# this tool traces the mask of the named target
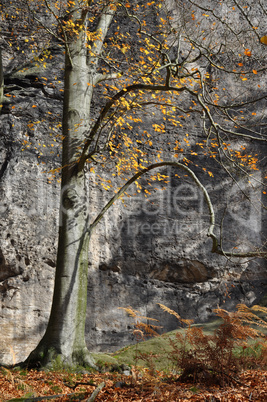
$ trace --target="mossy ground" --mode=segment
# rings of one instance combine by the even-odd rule
[[[149,355],[154,355],[153,362],[156,370],[164,371],[168,372],[173,370],[173,365],[170,360],[170,354],[172,349],[170,343],[170,339],[175,339],[175,334],[178,332],[183,333],[185,330],[181,328],[156,337],[152,338],[142,342],[136,342],[133,344],[125,347],[113,353],[94,353],[92,354],[95,360],[97,366],[99,366],[107,370],[111,367],[115,368],[116,366],[120,367],[122,365],[147,367],[153,363],[149,360]],[[216,328],[223,322],[219,319],[215,320],[204,324],[195,324],[195,326],[203,327],[205,334],[211,335]],[[147,355],[148,357],[146,360],[142,359],[140,355]]]
[[[146,367],[150,368],[153,364],[154,369],[159,371],[172,372],[177,370],[177,368],[170,358],[172,350],[170,343],[170,339],[176,339],[176,333],[185,333],[185,329],[179,327],[179,329],[169,332],[157,337],[152,338],[142,342],[136,342],[113,353],[94,353],[92,354],[95,360],[97,366],[106,371],[118,369],[118,372],[123,365],[130,366]],[[220,318],[206,323],[194,324],[195,327],[201,327],[205,335],[212,335],[222,322]],[[255,345],[256,340],[251,340],[247,344]],[[254,353],[249,347],[246,351],[247,354]],[[236,353],[238,354],[242,353],[241,349],[236,349]],[[145,359],[140,356],[148,356]],[[257,347],[253,349],[257,350]]]

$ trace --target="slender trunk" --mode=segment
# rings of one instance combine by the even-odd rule
[[[29,357],[28,361],[39,359],[42,366],[50,362],[54,357],[59,355],[64,363],[73,364],[94,365],[86,347],[85,338],[85,328],[87,296],[88,250],[89,240],[88,227],[89,221],[86,184],[83,170],[78,170],[79,151],[83,146],[88,128],[93,85],[89,85],[91,80],[91,75],[88,69],[87,62],[86,48],[83,44],[83,33],[80,38],[70,43],[66,53],[65,74],[64,104],[63,111],[63,147],[61,199],[59,238],[56,273],[54,292],[51,313],[46,332],[40,343]]]
[[[85,330],[87,295],[88,254],[89,238],[89,219],[88,186],[86,186],[83,166],[85,162],[83,149],[88,135],[90,122],[90,108],[94,85],[97,81],[97,66],[103,43],[116,10],[116,0],[107,3],[101,14],[96,31],[96,39],[89,55],[87,46],[87,13],[83,9],[72,12],[73,20],[82,23],[80,33],[65,31],[66,47],[64,100],[63,113],[63,149],[59,239],[55,282],[53,299],[50,317],[45,334],[35,349],[24,363],[29,366],[35,365],[46,366],[59,356],[63,363],[69,365],[76,364],[93,366],[93,362],[85,343]]]
[[[4,93],[4,78],[3,71],[2,60],[2,56],[1,47],[0,49],[0,112],[1,110],[3,101]]]

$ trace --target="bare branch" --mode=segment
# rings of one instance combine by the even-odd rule
[[[105,40],[109,27],[113,19],[114,15],[115,14],[118,2],[117,0],[111,0],[104,8],[102,12],[95,32],[96,34],[96,38],[93,43],[93,45],[91,51],[90,51],[92,55],[89,59],[89,63],[95,63],[94,59],[99,56],[102,50],[104,40]],[[95,86],[96,82],[94,82]]]
[[[218,239],[214,233],[215,225],[215,214],[214,210],[213,205],[208,192],[206,188],[200,181],[194,172],[187,166],[179,162],[167,161],[162,162],[153,164],[141,170],[131,177],[108,202],[102,209],[95,219],[90,225],[88,231],[91,235],[94,229],[97,225],[102,219],[104,215],[111,206],[126,192],[130,185],[140,178],[142,176],[151,170],[166,166],[170,166],[182,169],[182,170],[186,171],[203,193],[207,206],[209,210],[209,227],[207,231],[207,236],[212,239],[212,253],[214,253],[228,257],[238,257],[236,258],[254,257],[267,258],[267,252],[259,250],[249,252],[239,253],[231,252],[227,252],[221,249],[219,245]]]

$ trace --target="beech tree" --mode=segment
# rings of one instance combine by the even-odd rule
[[[88,246],[92,232],[105,213],[134,181],[139,192],[141,186],[138,178],[151,171],[150,180],[162,180],[165,176],[155,169],[166,166],[185,171],[202,191],[209,210],[210,220],[206,231],[212,242],[212,251],[229,257],[234,254],[223,249],[215,230],[215,212],[208,192],[194,172],[194,157],[198,152],[191,147],[190,126],[196,118],[202,128],[204,140],[198,144],[199,149],[231,175],[230,166],[248,176],[257,168],[257,157],[247,153],[243,144],[237,145],[237,139],[253,142],[266,142],[264,103],[266,95],[262,82],[266,69],[266,24],[266,11],[261,0],[192,1],[168,0],[148,1],[131,0],[70,0],[66,1],[36,0],[13,2],[5,1],[4,19],[14,13],[14,21],[19,21],[14,10],[23,9],[29,20],[23,22],[28,35],[44,35],[43,46],[54,41],[61,45],[65,53],[62,131],[62,149],[60,221],[54,293],[51,313],[45,334],[25,363],[46,366],[58,356],[67,364],[94,365],[84,338],[87,297]],[[115,176],[125,181],[95,218],[91,217],[86,180],[98,168],[113,171]],[[142,128],[142,117],[145,113],[151,115],[151,131]],[[266,256],[263,250],[252,250],[246,253],[236,253],[236,256]],[[165,132],[164,125],[166,121],[173,126],[174,134],[170,137]],[[100,98],[98,107],[91,109],[94,96]],[[214,175],[203,165],[203,174]],[[108,189],[112,185],[103,181],[102,185]],[[166,150],[161,147],[161,143],[168,142]],[[188,146],[186,157],[183,150]]]
[[[0,51],[0,108],[2,104],[3,94],[4,83],[3,80],[3,72],[2,61],[1,48]]]

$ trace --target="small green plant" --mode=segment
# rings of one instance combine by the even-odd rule
[[[199,392],[199,389],[195,386],[194,386],[190,388],[190,391],[194,393],[195,394]]]
[[[57,393],[61,393],[62,392],[62,388],[57,385],[52,385],[51,387],[51,391],[55,392],[57,395]]]
[[[25,390],[27,387],[25,384],[21,383],[22,384],[18,384],[17,389],[20,390]]]
[[[19,374],[21,376],[27,376],[28,374],[27,370],[26,369],[19,366],[18,367],[14,367],[12,370],[14,374]]]

